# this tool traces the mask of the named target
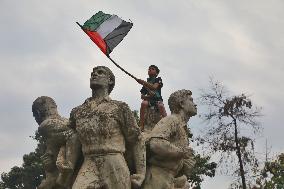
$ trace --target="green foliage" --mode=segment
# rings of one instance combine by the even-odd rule
[[[213,177],[215,176],[215,172],[217,165],[215,162],[209,162],[211,156],[201,157],[200,154],[196,154],[198,155],[194,155],[194,159],[196,162],[193,168],[192,173],[189,178],[189,181],[192,186],[194,186],[194,189],[201,189],[201,183],[203,182],[204,178],[204,176]]]
[[[44,145],[38,133],[36,133],[34,139],[35,139],[40,142],[34,152],[32,152],[23,156],[23,163],[21,167],[16,166],[12,168],[11,168],[10,172],[1,174],[0,189],[36,189],[36,188],[41,182],[44,176],[44,171],[42,163],[40,158],[43,154],[44,150]]]
[[[268,189],[283,189],[284,187],[284,154],[280,154],[277,159],[269,162],[266,162],[264,167],[259,178],[258,178],[256,183],[261,187],[259,188]]]
[[[2,182],[0,182],[0,188],[3,189],[7,188],[14,189],[23,188],[22,185],[23,179],[22,174],[23,176],[23,169],[24,168],[15,166],[16,167],[11,168],[11,171],[8,173],[2,173],[1,176]]]
[[[137,123],[139,125],[140,120],[139,116],[138,112],[139,114],[138,110],[136,110],[132,111],[132,112]]]

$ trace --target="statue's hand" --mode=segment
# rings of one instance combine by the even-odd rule
[[[186,186],[187,182],[187,177],[184,175],[176,178],[174,178],[174,188],[186,188],[187,184]],[[187,188],[189,188],[188,186]]]
[[[141,174],[134,174],[132,175],[131,176],[131,180],[132,188],[136,189],[140,188],[145,178],[145,176]]]
[[[52,158],[52,155],[48,153],[45,153],[42,157],[41,155],[41,159],[43,163],[44,168],[47,170],[52,170],[55,166],[55,164]]]
[[[193,149],[188,147],[184,147],[186,148],[183,148],[183,158],[188,159],[192,157],[193,155]]]
[[[73,171],[73,169],[71,165],[69,164],[71,163],[65,163],[67,162],[63,163],[58,163],[56,164],[59,171],[59,172],[64,173],[68,173]]]

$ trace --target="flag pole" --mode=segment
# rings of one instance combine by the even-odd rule
[[[117,67],[129,76],[136,80],[136,81],[139,79],[137,78],[124,69],[119,65],[108,55],[106,55]]]
[[[77,23],[76,21],[77,25],[79,25],[79,27],[83,30],[82,24],[81,26],[78,22]]]
[[[106,53],[106,55],[109,59],[110,60],[121,70],[129,76],[137,81],[139,79],[137,78],[131,74],[119,65],[108,55]],[[84,30],[82,25],[81,25],[77,22],[76,22],[79,27],[86,33]]]

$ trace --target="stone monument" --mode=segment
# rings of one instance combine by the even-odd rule
[[[187,123],[190,117],[196,115],[196,105],[194,104],[189,90],[180,90],[173,93],[169,99],[169,105],[172,115],[165,117],[161,120],[154,118],[157,114],[153,115],[153,119],[145,120],[150,126],[147,134],[143,134],[137,124],[132,112],[126,103],[120,101],[112,100],[109,96],[115,85],[115,77],[110,69],[104,66],[98,66],[93,69],[90,80],[90,87],[92,91],[92,96],[86,99],[84,103],[72,109],[69,120],[59,116],[54,100],[49,97],[40,97],[36,99],[33,105],[33,113],[36,120],[39,125],[39,132],[46,141],[46,152],[42,158],[46,174],[46,178],[42,182],[38,189],[160,189],[184,189],[189,187],[187,181],[194,163],[192,155],[192,150],[189,146]]]

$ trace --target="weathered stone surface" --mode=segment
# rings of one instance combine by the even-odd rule
[[[155,125],[160,121],[162,117],[159,110],[156,107],[152,106],[153,107],[148,107],[145,112],[145,119],[144,128],[144,132],[148,133],[151,132]]]
[[[94,68],[91,75],[90,84],[92,91],[92,97],[87,99],[83,104],[73,109],[70,115],[70,127],[77,131],[82,147],[84,157],[84,161],[72,187],[74,189],[85,189],[89,188],[96,189],[104,188],[113,189],[130,189],[132,185],[137,188],[142,184],[146,170],[145,153],[145,147],[140,130],[130,109],[126,103],[113,100],[108,96],[114,86],[115,80],[114,75],[107,67],[99,66]],[[130,175],[130,171],[124,156],[125,153],[130,154],[130,164],[134,165],[131,172],[135,174]]]
[[[169,104],[172,115],[165,117],[158,122],[151,132],[147,142],[149,151],[147,151],[148,161],[148,165],[146,177],[143,187],[145,189],[165,189],[184,188],[188,187],[187,179],[185,177],[192,167],[194,163],[192,157],[192,150],[189,146],[187,123],[190,117],[196,115],[197,111],[196,106],[193,102],[190,91],[186,90],[181,90],[173,93],[169,99]]]
[[[43,162],[46,175],[46,179],[44,179],[38,188],[41,189],[49,189],[62,187],[67,188],[71,186],[72,182],[72,177],[74,170],[75,165],[77,161],[77,155],[80,149],[77,138],[76,133],[71,129],[67,127],[68,123],[68,119],[62,117],[58,114],[57,107],[55,102],[51,97],[43,96],[36,99],[33,104],[32,108],[34,117],[39,125],[38,131],[45,141],[46,149],[45,153],[42,157]]]
[[[173,93],[169,99],[169,104],[172,114],[162,119],[159,111],[153,108],[148,108],[146,114],[145,131],[142,135],[132,112],[126,103],[114,100],[112,100],[109,96],[115,84],[115,78],[112,72],[107,67],[99,66],[93,69],[90,80],[90,87],[92,90],[92,97],[86,99],[84,103],[75,108],[71,111],[69,120],[60,116],[57,111],[57,107],[53,99],[49,97],[40,97],[33,103],[33,110],[34,116],[39,125],[39,132],[43,137],[46,143],[46,151],[43,157],[42,157],[46,173],[46,178],[39,187],[39,189],[134,189],[142,188],[145,189],[185,189],[189,187],[187,180],[195,163],[193,159],[192,150],[189,146],[189,135],[187,127],[187,123],[190,117],[196,115],[196,106],[193,102],[190,91],[186,90],[181,90]],[[147,145],[147,163],[148,167],[146,172],[146,143]]]

